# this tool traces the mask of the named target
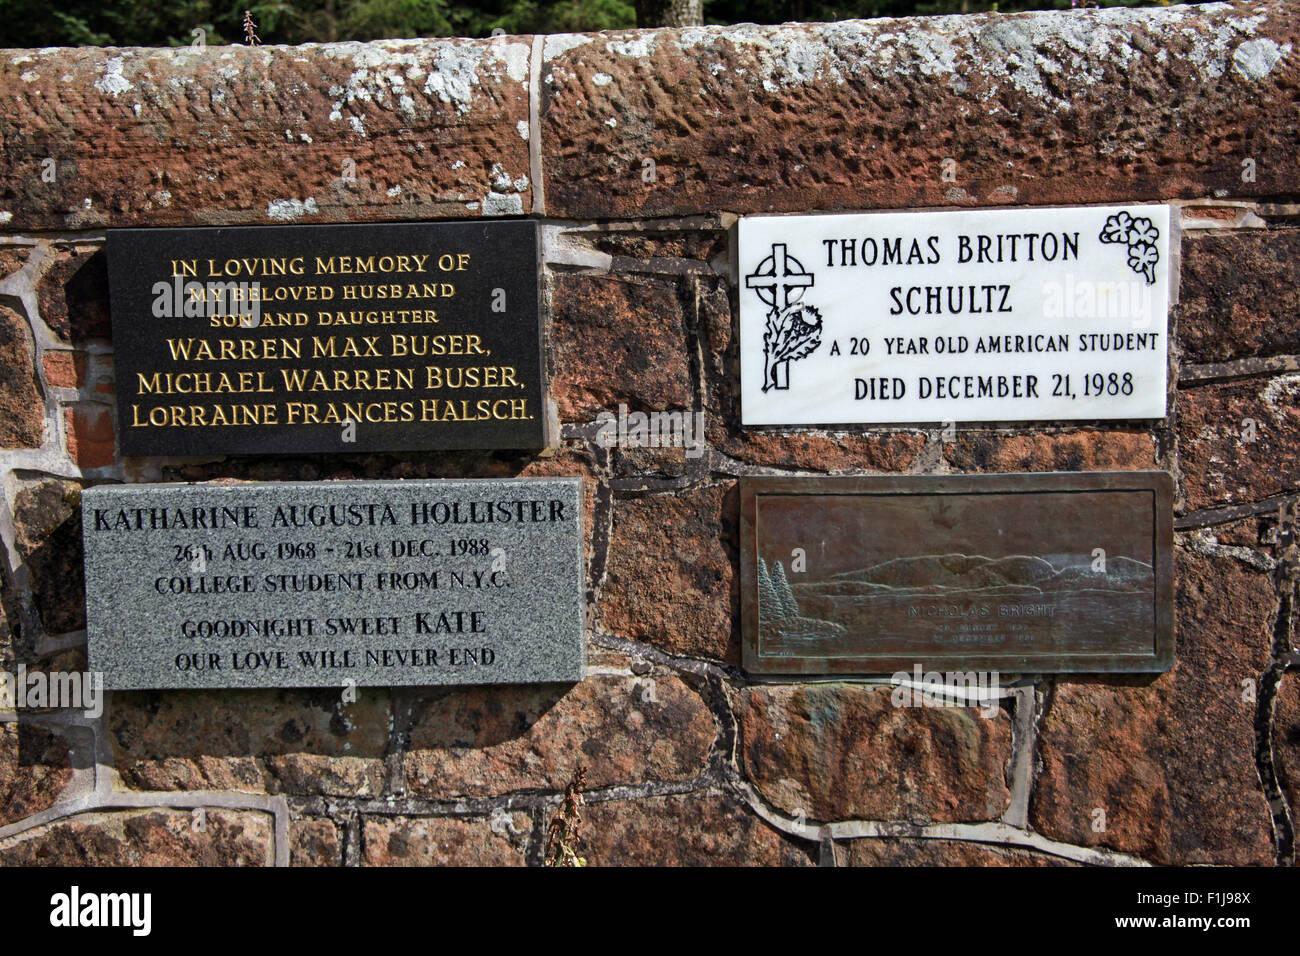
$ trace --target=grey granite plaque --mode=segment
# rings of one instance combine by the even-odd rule
[[[526,480],[121,485],[93,487],[83,497],[89,660],[111,689],[363,686],[571,682],[582,680],[585,666],[584,585],[581,478]]]

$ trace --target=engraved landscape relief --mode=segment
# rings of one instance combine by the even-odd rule
[[[846,496],[828,501],[776,495],[760,501],[758,575],[760,655],[772,657],[849,656],[967,650],[986,655],[1068,650],[1075,653],[1149,652],[1154,625],[1154,571],[1151,550],[1148,494],[1107,492],[1104,500],[1119,507],[1096,509],[1097,494],[943,496],[939,495]],[[1092,498],[1088,525],[1079,526],[1085,498]],[[1076,529],[1073,542],[1057,528],[1063,523]]]

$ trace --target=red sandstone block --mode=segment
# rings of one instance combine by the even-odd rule
[[[753,685],[736,691],[734,701],[738,732],[738,760],[745,775],[767,801],[788,814],[823,823],[856,818],[906,820],[917,824],[995,820],[1005,812],[1011,794],[1006,774],[1011,760],[1012,734],[1009,710],[1000,708],[985,718],[975,708],[895,706],[890,689],[838,684]]]
[[[1188,234],[1183,237],[1178,332],[1184,365],[1300,353],[1300,229],[1286,229],[1214,231]]]
[[[663,277],[578,274],[557,276],[552,287],[552,339],[555,368],[552,389],[562,421],[594,421],[602,410],[617,415],[621,403],[634,410],[690,410],[693,406],[684,298],[680,281]]]
[[[645,217],[727,210],[741,213],[941,206],[1123,202],[1174,198],[1280,196],[1294,192],[1300,129],[1294,121],[1300,77],[1300,43],[1300,6],[1279,0],[1225,5],[756,26],[714,27],[548,37],[543,51],[541,128],[547,213],[572,217]],[[1253,160],[1254,181],[1244,182],[1242,161]]]
[[[1151,434],[1136,430],[1085,429],[1058,434],[1001,434],[990,431],[962,432],[943,444],[943,456],[955,469],[972,472],[1001,472],[1135,470],[1158,468],[1155,440]]]
[[[1252,502],[1300,491],[1300,384],[1291,375],[1272,378],[1251,378],[1179,390],[1177,400],[1178,455],[1182,496],[1187,511]]]
[[[0,448],[40,447],[44,436],[44,405],[31,356],[31,336],[26,320],[19,313],[4,305],[0,305]]]
[[[53,865],[104,866],[271,866],[274,860],[274,829],[271,814],[253,810],[234,810],[217,807],[204,808],[204,827],[196,827],[191,809],[158,808],[79,814],[51,821],[0,848],[0,865],[13,866]]]
[[[786,837],[731,795],[715,788],[689,793],[589,803],[583,810],[584,824],[579,852],[591,866],[810,866],[813,862],[810,843]]]
[[[111,226],[464,218],[531,211],[528,135],[528,38],[504,37],[481,40],[399,40],[297,47],[74,48],[10,51],[0,61],[0,93],[5,149],[0,158],[0,193],[15,229],[75,229]],[[42,161],[56,159],[53,183],[41,177]]]
[[[69,454],[81,468],[97,468],[112,464],[115,458],[115,436],[112,410],[106,406],[84,404],[65,407],[66,439]]]
[[[69,388],[79,388],[86,382],[88,367],[88,359],[86,353],[66,351],[51,351],[44,354],[42,359],[48,384],[54,387]]]
[[[679,492],[616,500],[611,532],[608,567],[598,611],[599,629],[654,646],[670,654],[736,662],[739,658],[738,634],[740,593],[737,568],[738,498],[734,481]]]

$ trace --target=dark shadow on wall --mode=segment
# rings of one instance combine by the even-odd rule
[[[74,480],[47,479],[21,488],[15,498],[14,518],[18,548],[30,577],[32,597],[44,632],[49,636],[85,629],[86,624],[84,595],[85,588],[80,495],[85,485]],[[35,647],[28,647],[28,653],[35,653]]]
[[[272,458],[260,456],[224,456],[207,459],[151,459],[160,463],[160,480],[194,482],[227,479],[250,481],[383,480],[539,477],[574,472],[574,468],[534,471],[535,466],[543,466],[555,460],[528,453],[496,453],[484,451],[424,452],[279,455]]]
[[[28,715],[23,715],[16,721],[0,724],[0,826],[8,825],[45,810],[54,804],[73,776],[73,760],[72,749],[67,739],[36,723]]]
[[[110,695],[106,727],[115,765],[127,786],[144,790],[232,789],[262,791],[291,795],[378,798],[389,792],[387,758],[414,749],[438,763],[524,738],[577,685],[512,685],[483,687],[358,688],[355,701],[345,699],[341,689],[118,691]]]
[[[46,270],[38,286],[38,305],[42,319],[60,339],[76,345],[92,340],[109,340],[111,336],[107,256],[103,249],[83,250],[59,248],[54,252],[54,262]]]

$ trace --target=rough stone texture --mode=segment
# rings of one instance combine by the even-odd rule
[[[106,724],[116,766],[126,786],[146,790],[223,790],[331,796],[377,797],[382,795],[390,709],[388,691],[361,689],[356,702],[343,703],[340,691],[249,691],[121,692],[112,695]]]
[[[830,473],[896,473],[907,472],[929,440],[923,433],[899,432],[866,435],[850,434],[845,435],[771,432],[746,430],[741,435],[730,437],[722,443],[720,451],[747,464]]]
[[[651,644],[672,654],[736,662],[739,658],[738,495],[734,481],[679,492],[616,500],[605,583],[601,592],[598,621],[601,630]]]
[[[1181,196],[1290,194],[1300,131],[1292,107],[1300,60],[1283,45],[1300,46],[1300,13],[1292,5],[1271,0],[1222,6],[839,22],[821,25],[711,27],[546,38],[542,76],[542,132],[548,214],[579,217],[672,215],[723,209],[744,212],[1156,200]],[[1241,157],[1256,158],[1257,182],[1241,182]],[[942,179],[942,159],[956,160],[955,182]]]
[[[272,824],[270,814],[205,807],[201,819],[189,810],[160,809],[105,813],[88,813],[52,823],[0,842],[0,864],[15,866],[49,865],[64,866],[267,866],[273,862]]]
[[[735,704],[739,730],[738,745],[742,769],[766,800],[790,815],[801,813],[810,821],[829,822],[856,818],[906,820],[917,823],[984,821],[1001,817],[1011,796],[1006,778],[1011,752],[1011,723],[1005,710],[986,720],[974,709],[894,707],[889,689],[847,684],[755,686],[737,690]]]
[[[41,318],[54,334],[64,341],[79,344],[94,340],[108,340],[111,336],[106,253],[97,246],[58,248],[49,254],[49,261],[37,286],[37,298]]]
[[[85,403],[64,408],[65,438],[69,456],[82,468],[98,468],[110,465],[115,461],[116,453],[115,417],[112,409],[103,405]]]
[[[1147,683],[1137,677],[1094,682],[1061,680],[1049,695],[1039,729],[1039,770],[1031,800],[1031,823],[1046,836],[1069,843],[1108,847],[1164,864],[1268,865],[1273,862],[1272,825],[1255,766],[1255,703],[1243,699],[1243,680],[1258,681],[1268,663],[1271,616],[1276,606],[1270,576],[1251,571],[1231,558],[1209,558],[1181,547],[1176,550],[1176,662],[1173,670]],[[1105,832],[1093,830],[1095,809],[1105,810]]]
[[[524,849],[533,824],[527,813],[502,813],[491,820],[451,818],[370,817],[365,820],[363,857],[366,865],[379,866],[521,866],[525,864]]]
[[[1289,806],[1293,825],[1300,820],[1300,671],[1292,671],[1283,675],[1275,702],[1272,743],[1275,769],[1282,794]]]
[[[16,653],[22,637],[17,598],[11,587],[8,576],[2,562],[0,562],[0,666],[12,667],[16,659]]]
[[[0,195],[16,229],[58,229],[108,226],[462,218],[531,210],[527,145],[527,39],[512,37],[487,40],[422,40],[247,48],[240,45],[166,49],[75,49],[8,51],[0,61],[0,96],[7,105],[0,127],[6,150],[0,165]],[[45,157],[57,159],[55,182],[44,182],[38,172]],[[96,135],[84,134],[93,119]]]
[[[1261,515],[1214,526],[1200,531],[1210,542],[1233,546],[1244,547],[1261,553],[1272,544],[1276,530],[1278,518],[1277,512],[1266,512]]]
[[[587,788],[655,781],[686,781],[701,773],[716,732],[714,719],[695,690],[667,671],[642,676],[594,674],[575,686],[540,685],[512,688],[473,687],[441,693],[414,704],[404,765],[407,792],[429,799],[490,796],[531,789],[564,789],[579,765],[587,767]]]
[[[686,333],[680,294],[673,281],[659,278],[561,274],[554,279],[551,297],[554,366],[552,392],[562,421],[593,421],[602,410],[618,415],[620,402],[633,411],[690,409],[695,407],[688,368]]]
[[[61,737],[42,727],[27,722],[0,723],[0,827],[42,811],[54,805],[72,778],[70,754],[67,742]]]
[[[621,491],[642,491],[652,486],[654,481],[675,481],[702,473],[707,463],[707,443],[705,438],[700,437],[701,444],[689,455],[686,447],[622,447],[616,444],[611,446],[609,453],[609,468],[613,487]]]
[[[1182,475],[1181,489],[1187,511],[1246,502],[1300,490],[1300,374],[1268,379],[1254,379],[1187,389],[1179,393],[1177,422],[1179,462]],[[1252,442],[1248,421],[1254,421]]]
[[[656,228],[651,224],[652,231],[611,231],[588,235],[592,246],[599,251],[614,256],[639,259],[676,258],[707,262],[727,249],[727,236],[721,230]]]
[[[31,252],[31,246],[11,245],[0,245],[0,281],[21,270],[29,260]]]
[[[81,482],[56,479],[47,479],[21,487],[14,498],[14,520],[17,549],[31,575],[33,595],[44,631],[49,635],[85,629],[84,576],[80,505]]]
[[[298,817],[290,821],[290,866],[340,866],[342,862],[342,846],[337,825],[327,818]]]
[[[6,305],[0,304],[0,448],[38,447],[42,444],[44,432],[44,407],[32,357],[33,345],[29,329],[22,316]]]
[[[1158,465],[1154,440],[1149,433],[1134,431],[1106,431],[1086,429],[1062,434],[1037,434],[957,433],[956,440],[942,444],[944,457],[955,470],[966,472],[1011,472],[1125,470],[1153,469]]]
[[[1182,242],[1178,331],[1183,363],[1217,363],[1253,357],[1300,353],[1300,228],[1272,230],[1249,230],[1185,234]]]
[[[1231,205],[1186,205],[1181,210],[1181,219],[1185,227],[1188,223],[1197,224],[1209,221],[1221,224],[1239,224],[1243,213],[1242,208]]]
[[[897,867],[921,867],[944,866],[973,867],[1052,867],[1073,865],[1070,861],[1048,854],[1011,847],[1003,847],[966,841],[893,838],[869,838],[848,841],[843,846],[844,861],[850,866]]]
[[[733,799],[715,791],[590,804],[583,808],[582,842],[577,851],[593,866],[808,866],[814,861],[815,846],[783,836]]]

